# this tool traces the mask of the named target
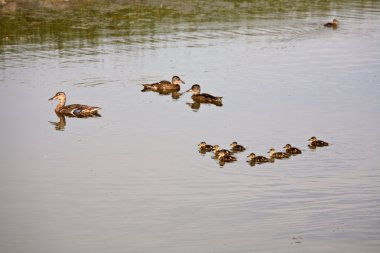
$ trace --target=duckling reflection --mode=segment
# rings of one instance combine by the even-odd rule
[[[49,121],[50,124],[54,125],[56,130],[60,131],[64,131],[66,126],[66,117],[73,118],[94,118],[101,117],[101,115],[99,114],[92,114],[85,116],[74,116],[70,114],[64,114],[57,112],[56,113],[56,114],[59,119],[59,122]]]

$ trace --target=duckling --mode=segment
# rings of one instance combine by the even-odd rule
[[[236,157],[235,157],[231,155],[229,155],[225,153],[220,153],[219,158],[218,158],[220,162],[230,162],[237,161]]]
[[[311,142],[310,143],[308,146],[311,148],[320,147],[327,146],[330,144],[326,142],[321,140],[317,140],[317,138],[313,136],[309,139],[307,140]]]
[[[53,97],[48,100],[51,101],[56,99],[60,101],[59,102],[55,109],[55,112],[67,115],[70,115],[78,117],[87,117],[93,115],[101,116],[97,113],[101,108],[96,106],[92,106],[77,104],[65,105],[66,101],[66,94],[63,92],[57,92]]]
[[[186,84],[185,83],[179,76],[174,76],[173,75],[171,83],[170,81],[163,80],[159,82],[151,84],[141,84],[145,87],[144,88],[142,91],[152,90],[153,91],[179,91],[180,89],[180,83]]]
[[[275,152],[275,150],[276,149],[272,148],[267,152],[270,154],[270,158],[275,158],[279,159],[288,158],[290,157],[290,154],[281,152]]]
[[[258,163],[258,164],[267,162],[271,161],[269,159],[263,156],[256,156],[255,153],[252,153],[246,157],[250,159],[246,162],[253,163]]]
[[[231,148],[232,151],[235,152],[242,152],[246,150],[244,146],[240,145],[235,141],[230,144]]]
[[[286,153],[294,155],[297,154],[301,154],[302,152],[301,150],[295,147],[293,147],[289,144],[287,144],[284,146]]]
[[[198,146],[199,150],[202,151],[209,152],[213,151],[213,148],[215,148],[211,145],[206,144],[206,142],[202,141]]]
[[[228,150],[224,149],[220,149],[219,145],[214,145],[213,150],[216,157],[219,157],[221,153],[228,155],[233,155],[234,153]]]
[[[328,22],[323,25],[326,27],[330,27],[337,28],[337,27],[339,23],[339,21],[338,20],[334,18],[332,22]]]
[[[196,102],[201,103],[210,103],[221,104],[222,102],[222,97],[216,97],[212,95],[205,93],[201,93],[201,89],[199,85],[197,84],[195,84],[188,90],[185,92],[192,92],[193,94],[191,98]]]

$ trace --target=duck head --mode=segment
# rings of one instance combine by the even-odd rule
[[[64,92],[57,92],[54,96],[49,99],[49,101],[55,100],[56,99],[61,101],[65,101],[66,100],[66,96]]]
[[[194,94],[200,94],[201,90],[200,86],[197,84],[194,85],[188,90],[185,92],[190,92]]]
[[[248,159],[252,160],[256,157],[255,153],[252,153],[248,155],[247,158],[250,158]]]
[[[172,79],[172,84],[178,84],[182,83],[184,84],[186,83],[182,80],[181,80],[179,76],[173,76]]]
[[[307,140],[313,142],[317,140],[317,138],[313,136],[309,139]]]
[[[232,148],[237,146],[238,145],[236,141],[232,142],[230,145]]]

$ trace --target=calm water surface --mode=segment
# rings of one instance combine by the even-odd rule
[[[126,26],[125,12],[113,12],[120,30],[108,24],[73,21],[67,30],[40,24],[39,33],[28,29],[12,30],[13,25],[20,28],[21,18],[16,15],[6,21],[7,27],[2,33],[0,49],[0,162],[0,252],[310,252],[378,252],[380,247],[380,116],[380,4],[376,1],[345,1],[339,4],[326,1],[296,8],[286,6],[280,11],[275,8],[280,2],[271,1],[261,9],[244,2],[219,1],[205,7],[195,14],[190,1],[181,16],[181,8],[175,5],[170,16],[150,16],[158,7],[147,10],[147,20],[141,18],[141,11],[130,9],[131,24]],[[223,106],[202,105],[197,109],[191,108],[191,94],[184,94],[178,99],[151,92],[142,93],[140,84],[170,79],[172,75],[178,75],[186,82],[180,91],[185,91],[196,83],[201,85],[202,91],[223,97]],[[55,103],[46,101],[58,91],[66,92],[69,102],[102,106],[102,117],[86,119],[74,118],[59,119],[54,112]],[[197,152],[197,144],[203,140],[226,148],[234,140],[248,147],[248,151],[237,155],[239,161],[222,167],[208,154],[202,155]],[[270,147],[280,150],[287,142],[302,149],[303,154],[290,159],[253,167],[244,162],[249,151],[264,156]],[[331,143],[329,147],[309,150],[307,140],[312,134]],[[342,22],[337,30],[324,28],[321,24],[335,17]]]

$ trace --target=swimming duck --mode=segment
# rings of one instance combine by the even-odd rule
[[[222,97],[216,97],[212,95],[205,93],[201,93],[201,89],[199,85],[197,84],[195,84],[188,90],[185,92],[191,92],[194,94],[190,97],[196,102],[201,103],[210,103],[221,104],[222,102]]]
[[[214,145],[213,150],[215,154],[216,157],[219,157],[221,153],[228,155],[233,155],[233,152],[230,151],[225,149],[220,149],[219,145]]]
[[[293,147],[289,144],[287,144],[284,146],[286,153],[295,155],[296,154],[301,154],[302,152],[301,150],[295,147]]]
[[[270,154],[270,158],[275,158],[279,159],[288,158],[290,157],[290,154],[282,152],[275,152],[275,150],[276,149],[272,148],[267,152]]]
[[[66,96],[64,92],[57,92],[53,97],[49,99],[49,101],[57,99],[59,102],[55,109],[55,112],[67,115],[70,115],[78,117],[87,117],[93,115],[97,115],[99,116],[98,112],[101,108],[100,107],[92,106],[77,104],[65,105],[66,100]]]
[[[244,147],[241,145],[240,145],[235,141],[230,144],[231,148],[232,151],[235,152],[242,152],[246,150],[245,147]]]
[[[236,157],[232,156],[233,155],[229,155],[225,153],[220,153],[219,158],[218,158],[220,162],[224,163],[225,162],[230,162],[237,161]]]
[[[307,140],[311,142],[310,143],[308,146],[312,148],[317,147],[321,147],[330,145],[326,142],[321,140],[317,140],[317,138],[313,136],[309,139]]]
[[[246,162],[253,163],[263,163],[271,161],[267,158],[263,156],[256,156],[255,153],[252,153],[246,157],[250,159]]]
[[[340,22],[336,19],[332,19],[334,20],[332,22],[328,22],[323,25],[326,27],[330,27],[337,28],[337,27],[339,23]]]
[[[177,76],[173,76],[171,82],[164,80],[161,81],[156,83],[150,84],[141,84],[145,87],[144,88],[142,91],[150,90],[155,91],[179,91],[180,89],[180,83],[181,83],[185,84],[186,83]]]
[[[206,142],[202,141],[198,146],[200,151],[210,152],[214,150],[212,149],[215,148],[211,145],[206,144]]]

